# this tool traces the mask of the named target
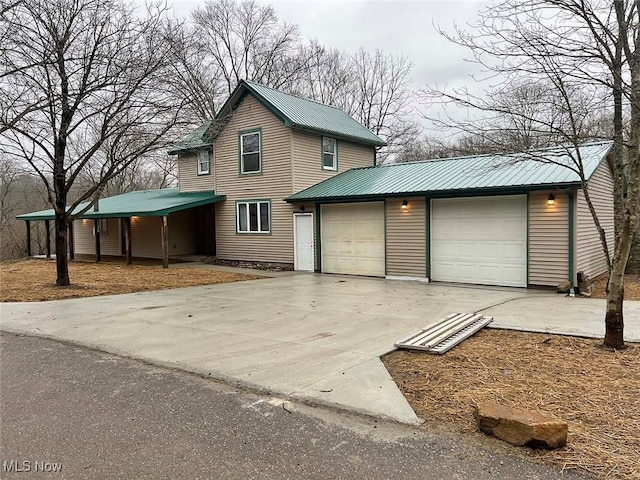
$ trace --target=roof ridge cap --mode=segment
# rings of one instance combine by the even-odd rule
[[[296,98],[323,106],[335,109],[343,113],[352,118],[349,114],[342,109],[334,105],[329,104],[325,103],[297,94],[292,93],[262,84],[258,82],[246,80],[241,80],[250,85],[255,85],[264,88]]]

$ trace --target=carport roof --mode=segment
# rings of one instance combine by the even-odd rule
[[[578,152],[582,160],[585,175],[588,180],[613,147],[613,142],[599,142],[581,145],[577,150],[572,147],[556,147],[520,153],[473,156],[431,160],[382,166],[358,168],[347,171],[285,198],[287,202],[351,200],[391,196],[442,194],[460,192],[468,193],[579,186],[580,178],[572,160]]]
[[[215,194],[211,191],[206,192],[180,193],[177,188],[169,188],[153,190],[137,191],[100,199],[98,212],[92,208],[76,218],[113,218],[137,216],[163,216],[178,211],[212,203],[223,201],[225,196]],[[15,218],[22,220],[52,220],[56,217],[53,209],[49,209],[20,215]],[[90,202],[85,202],[77,206],[73,213],[79,212],[88,206]]]

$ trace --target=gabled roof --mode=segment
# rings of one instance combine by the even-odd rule
[[[253,82],[242,80],[219,111],[214,120],[206,123],[180,141],[169,150],[169,154],[175,154],[186,150],[199,148],[212,144],[215,139],[211,133],[215,128],[215,124],[222,122],[230,110],[247,94],[251,94],[266,108],[277,117],[288,127],[296,128],[333,136],[359,143],[375,146],[383,146],[387,144],[376,135],[339,108],[331,106],[290,94]]]
[[[580,186],[580,176],[566,166],[572,165],[568,147],[554,147],[515,154],[471,156],[352,169],[292,195],[285,200],[289,202],[347,200],[352,198],[440,194],[448,192],[476,192],[502,190],[518,190],[562,186]],[[588,180],[611,150],[614,142],[600,142],[581,145],[579,149],[583,163],[585,176]]]
[[[77,218],[113,218],[137,216],[163,216],[178,211],[225,200],[225,196],[216,195],[212,192],[199,192],[179,193],[177,188],[161,189],[132,192],[100,199],[98,212],[92,208]],[[54,210],[51,209],[20,215],[15,218],[22,220],[53,220],[55,216]],[[86,202],[79,205],[73,212],[79,212],[91,202]]]

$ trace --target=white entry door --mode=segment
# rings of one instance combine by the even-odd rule
[[[480,197],[432,200],[431,221],[431,275],[433,280],[440,281],[523,287],[527,286],[527,195],[508,196]]]
[[[313,215],[310,213],[294,214],[294,231],[295,241],[294,262],[295,270],[300,271],[314,271],[314,249],[313,226]]]

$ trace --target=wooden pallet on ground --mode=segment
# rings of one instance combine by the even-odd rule
[[[418,332],[395,343],[396,348],[419,350],[434,354],[442,354],[454,347],[493,321],[493,317],[486,317],[480,314],[464,313],[455,313],[439,321],[425,327]]]

